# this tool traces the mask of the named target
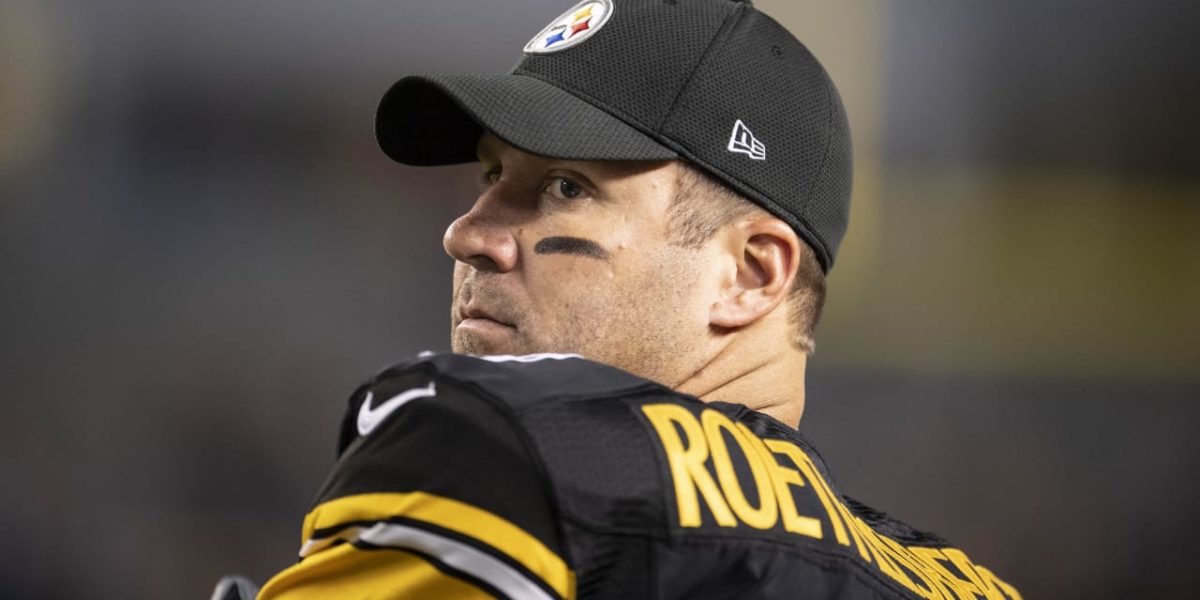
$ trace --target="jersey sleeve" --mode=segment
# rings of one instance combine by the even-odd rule
[[[275,576],[264,587],[259,598],[290,600],[325,598],[508,598],[561,599],[574,597],[574,575],[565,559],[548,486],[523,433],[508,410],[479,388],[439,376],[436,370],[418,362],[383,374],[354,394],[344,423],[338,462],[304,521],[299,562]]]

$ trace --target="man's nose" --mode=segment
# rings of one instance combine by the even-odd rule
[[[512,234],[512,226],[515,220],[510,208],[506,208],[497,194],[498,190],[493,188],[479,197],[471,210],[451,223],[444,235],[443,243],[446,253],[456,260],[468,264],[481,271],[506,272],[515,268],[518,258],[518,250],[516,241]]]

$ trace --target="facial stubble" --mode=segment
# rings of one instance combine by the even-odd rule
[[[492,294],[496,301],[507,301],[504,314],[513,317],[515,327],[508,344],[499,349],[474,336],[452,333],[454,351],[475,354],[575,353],[669,385],[679,376],[675,367],[681,363],[681,355],[695,352],[694,339],[689,337],[688,311],[679,309],[687,304],[699,280],[694,261],[680,255],[685,249],[671,247],[644,261],[647,267],[632,276],[622,280],[613,280],[611,268],[608,277],[592,279],[595,283],[577,288],[570,294],[545,294],[528,306],[515,299]],[[537,254],[562,254],[610,262],[613,254],[592,240],[554,235],[539,241],[535,248]],[[468,272],[456,288],[454,305],[456,311],[464,288],[469,296],[462,301],[469,301],[476,294],[489,294],[491,273]]]

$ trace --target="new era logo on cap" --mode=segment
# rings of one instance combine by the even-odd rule
[[[765,145],[755,137],[751,131],[746,127],[742,120],[738,119],[735,124],[727,148],[730,152],[746,154],[755,160],[765,160],[766,156]]]

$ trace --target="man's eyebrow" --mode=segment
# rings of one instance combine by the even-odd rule
[[[479,162],[497,162],[498,150],[494,139],[489,140],[488,136],[485,135],[480,137],[475,146],[475,155]]]
[[[478,162],[482,163],[495,162],[495,153],[481,144],[476,146],[475,155]]]

